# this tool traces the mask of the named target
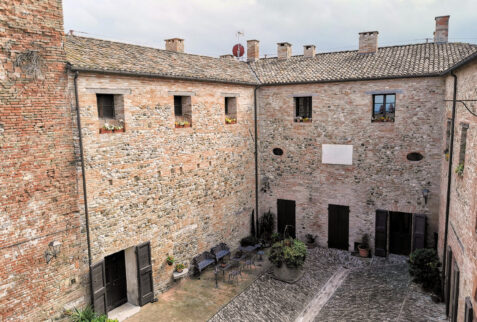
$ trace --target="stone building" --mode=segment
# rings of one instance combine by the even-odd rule
[[[465,226],[475,209],[468,196],[475,196],[475,145],[468,143],[463,178],[453,177],[448,238],[445,234],[446,141],[445,130],[453,79],[449,74],[453,69],[464,80],[458,89],[468,98],[475,94],[476,61],[458,67],[477,54],[477,45],[447,42],[449,16],[436,18],[435,42],[431,43],[378,48],[378,31],[359,33],[359,50],[318,54],[314,45],[305,46],[303,55],[292,56],[292,44],[278,43],[276,58],[259,58],[259,40],[248,40],[247,62],[187,54],[183,38],[168,39],[164,50],[71,35],[63,35],[61,0],[43,0],[27,4],[18,0],[1,4],[0,139],[2,194],[0,209],[3,218],[0,251],[0,320],[39,320],[61,316],[63,310],[92,302],[98,310],[108,311],[127,301],[141,307],[170,285],[172,268],[165,263],[169,254],[182,263],[222,241],[236,248],[240,239],[250,233],[251,212],[260,214],[270,209],[277,215],[277,231],[303,238],[308,233],[317,235],[319,245],[352,250],[363,234],[369,234],[376,255],[404,253],[419,247],[435,247],[438,233],[440,249],[452,248],[452,262],[461,272],[459,292],[455,286],[449,287],[458,299],[458,316],[464,316],[466,296],[475,307],[475,226]],[[475,119],[459,113],[456,122],[468,122],[467,143],[475,136]],[[104,286],[105,275],[119,280]]]

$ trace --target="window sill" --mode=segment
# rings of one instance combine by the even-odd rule
[[[371,120],[372,123],[393,123],[396,121],[392,120]]]
[[[299,120],[301,121],[295,120],[294,123],[312,123],[312,120],[305,120],[307,121],[303,120]]]
[[[227,122],[226,120],[225,124],[228,125],[237,124],[237,121],[233,121]]]
[[[193,126],[190,124],[186,124],[182,125],[178,124],[175,124],[175,128],[189,128]]]
[[[103,134],[116,133],[124,133],[125,131],[125,129],[124,128],[120,129],[108,130],[109,129],[100,128],[99,130],[99,134]]]

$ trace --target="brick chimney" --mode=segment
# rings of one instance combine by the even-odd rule
[[[250,61],[255,61],[259,59],[259,41],[257,40],[247,40],[247,60]]]
[[[316,54],[316,46],[314,45],[305,45],[304,48],[304,57],[309,58],[314,58]]]
[[[434,34],[434,42],[437,43],[447,43],[448,41],[448,30],[449,20],[450,16],[448,15],[446,16],[441,16],[435,17],[436,25],[436,26]]]
[[[378,48],[378,31],[371,31],[369,32],[363,32],[359,33],[359,48],[358,53],[373,53],[377,52]]]
[[[292,53],[292,44],[291,44],[287,42],[283,42],[281,43],[277,43],[277,53],[278,59],[287,59],[291,57]]]
[[[171,51],[183,53],[184,51],[184,39],[178,38],[170,38],[172,39],[167,39],[165,40],[166,46],[166,50]]]

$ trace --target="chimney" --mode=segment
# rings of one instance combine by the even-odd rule
[[[259,41],[257,40],[247,40],[247,60],[250,61],[255,61],[259,59]]]
[[[314,58],[316,54],[316,46],[314,45],[305,45],[304,48],[304,57],[309,58]]]
[[[378,31],[371,31],[369,32],[363,32],[359,33],[359,48],[358,53],[373,53],[377,52],[378,48]]]
[[[448,14],[447,16],[443,16],[435,17],[436,25],[435,31],[434,34],[434,42],[437,43],[447,43],[448,41],[448,28],[449,20],[450,16]]]
[[[184,39],[178,38],[170,38],[172,39],[167,39],[165,40],[166,44],[166,50],[171,51],[183,53],[184,51]]]
[[[278,59],[287,59],[291,57],[292,53],[292,44],[291,44],[287,42],[283,42],[281,43],[277,43],[277,53]]]

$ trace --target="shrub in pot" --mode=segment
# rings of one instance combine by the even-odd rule
[[[271,243],[274,244],[282,240],[283,240],[283,238],[281,234],[277,233],[273,233],[271,236]]]
[[[312,248],[316,247],[316,237],[318,236],[310,234],[305,234],[306,242],[308,248]]]
[[[303,273],[301,269],[303,266],[306,258],[307,248],[304,243],[298,240],[289,238],[291,239],[280,241],[272,245],[269,256],[270,262],[274,265],[273,272],[274,277],[285,282],[293,283],[299,280]]]
[[[441,297],[441,277],[439,268],[441,265],[437,253],[434,249],[417,249],[410,255],[409,260],[409,274],[413,277],[413,281],[417,283],[422,285],[423,289],[427,290],[432,292],[439,297]]]
[[[369,257],[369,238],[368,234],[364,234],[362,237],[361,243],[359,244],[358,248],[360,256],[365,258]]]

